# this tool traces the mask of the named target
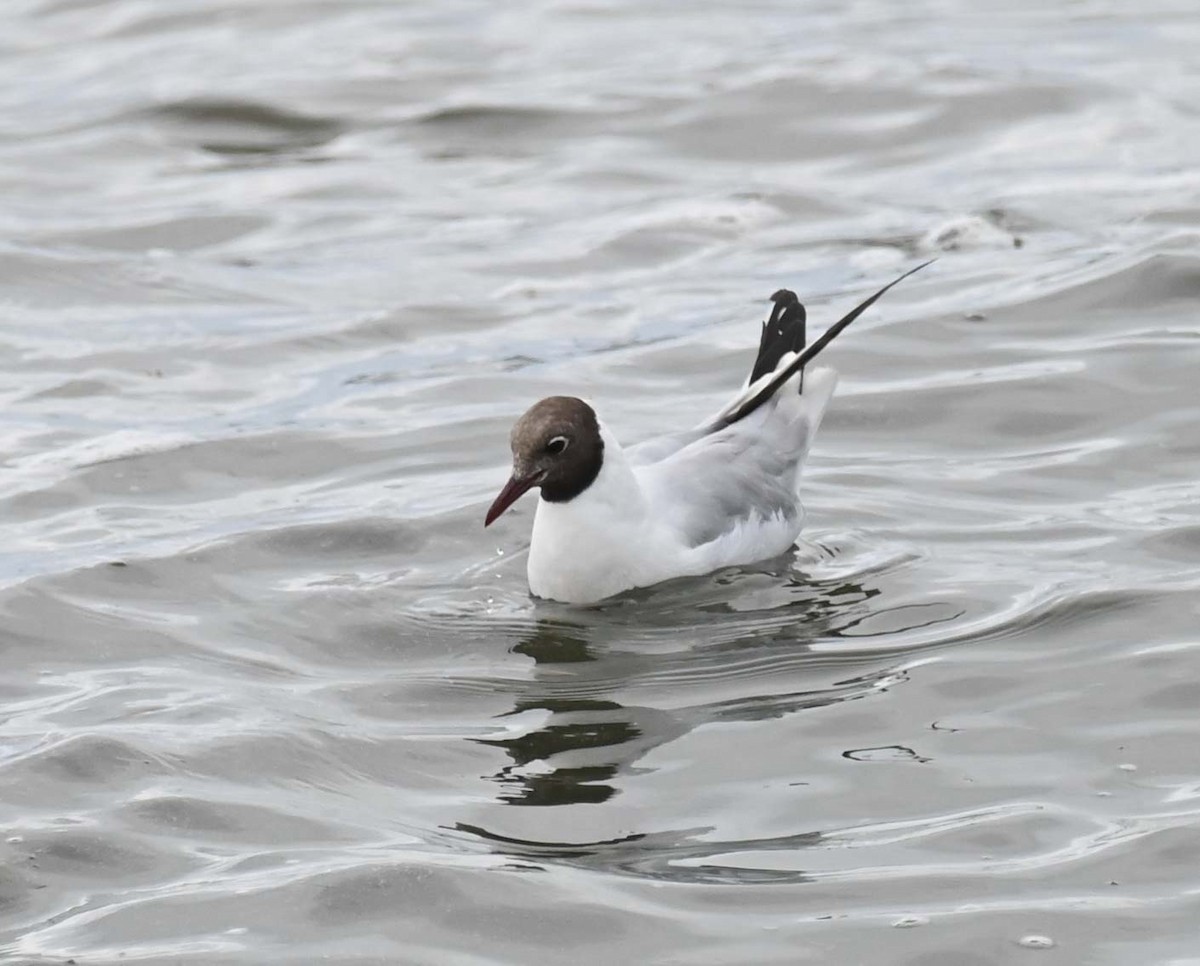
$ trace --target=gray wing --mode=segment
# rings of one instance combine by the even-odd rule
[[[831,369],[814,369],[805,378],[805,367],[842,331],[898,282],[931,263],[926,262],[900,276],[854,308],[805,349],[806,315],[795,294],[783,289],[773,295],[774,308],[763,328],[756,363],[742,392],[713,418],[696,428],[651,439],[628,449],[626,455],[650,497],[691,547],[707,543],[753,517],[799,521],[801,511],[796,491],[800,467],[837,380]]]
[[[764,419],[749,419],[720,431],[700,435],[668,455],[635,471],[651,500],[688,546],[699,546],[725,534],[739,524],[756,519],[764,521],[774,518],[798,524],[802,513],[797,493],[800,466],[808,444],[808,428],[803,421],[777,420],[770,408],[763,412]]]

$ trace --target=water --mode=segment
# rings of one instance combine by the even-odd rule
[[[1200,481],[1200,184],[1195,4],[760,3],[756,4],[263,2],[259,0],[12,0],[0,16],[0,255],[4,549],[0,550],[0,961],[6,963],[882,963],[919,966],[1195,963],[1200,943]],[[830,350],[844,377],[805,477],[809,522],[795,557],[668,585],[585,612],[531,601],[523,581],[529,503],[484,533],[481,516],[506,474],[507,426],[537,396],[572,389],[591,397],[624,440],[683,425],[720,405],[748,368],[768,294],[784,285],[802,294],[816,332],[872,290],[932,254],[939,262],[893,291]]]

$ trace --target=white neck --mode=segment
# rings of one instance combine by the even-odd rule
[[[645,536],[647,507],[645,496],[615,436],[601,422],[600,431],[604,445],[603,460],[599,474],[588,488],[569,501],[554,503],[539,498],[533,527],[528,566],[530,587],[537,596],[567,601],[597,599],[633,585],[627,572],[631,549]]]

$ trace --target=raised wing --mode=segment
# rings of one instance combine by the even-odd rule
[[[766,402],[786,383],[826,348],[830,342],[889,290],[901,281],[932,263],[932,259],[906,272],[862,302],[832,326],[810,346],[778,369],[768,378],[764,377],[756,381],[752,377],[751,384],[706,427],[710,433],[718,431],[747,417]]]
[[[805,350],[806,312],[794,293],[788,290],[780,290],[771,297],[774,304],[770,317],[764,322],[754,366],[743,390],[714,416],[694,428],[667,434],[644,441],[628,448],[625,453],[633,466],[648,466],[668,458],[709,435],[720,432],[754,413],[797,373],[803,373],[803,369],[838,335],[893,286],[930,264],[930,260],[906,272],[861,303],[828,329],[819,339]],[[805,390],[802,377],[799,391]]]

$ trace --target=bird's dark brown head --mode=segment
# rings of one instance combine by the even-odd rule
[[[566,502],[584,492],[598,476],[603,462],[604,446],[595,412],[586,402],[574,397],[554,396],[543,399],[530,408],[514,425],[510,440],[513,462],[512,476],[488,511],[484,526],[489,525],[526,491],[540,486],[543,499],[552,502]]]

